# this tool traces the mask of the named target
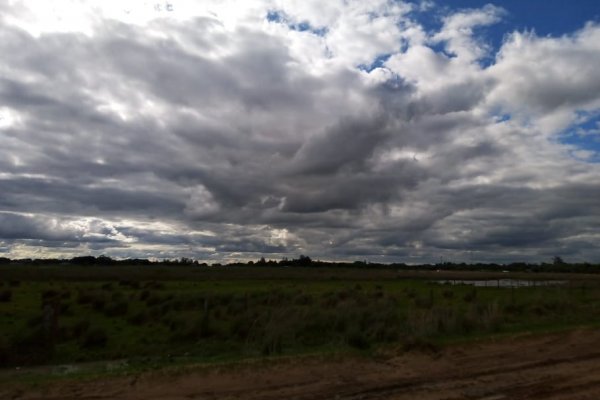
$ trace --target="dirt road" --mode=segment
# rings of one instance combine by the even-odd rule
[[[568,400],[600,399],[600,330],[580,330],[574,332],[532,337],[522,337],[449,347],[438,353],[425,353],[411,352],[379,359],[307,360],[278,362],[268,366],[242,366],[234,369],[190,372],[174,376],[155,372],[140,376],[83,383],[79,382],[59,383],[39,391],[24,391],[13,388],[0,392],[0,398],[15,399],[195,399],[241,399],[266,400],[293,399],[312,400],[339,399],[350,400],[391,399],[395,400],[408,399],[440,400],[445,399],[511,400],[522,399]]]

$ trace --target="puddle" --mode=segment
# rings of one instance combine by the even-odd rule
[[[510,279],[497,279],[493,280],[437,280],[436,283],[448,285],[470,285],[478,287],[515,288],[521,287],[560,286],[568,284],[568,281],[564,280],[532,280]]]

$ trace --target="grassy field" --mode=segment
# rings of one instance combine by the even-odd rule
[[[296,268],[219,270],[190,268],[150,269],[146,267],[112,268],[66,267],[14,267],[0,269],[0,363],[3,367],[88,362],[103,360],[129,360],[133,362],[206,362],[278,355],[373,349],[383,346],[398,346],[403,349],[434,348],[441,343],[495,334],[558,329],[584,325],[594,325],[600,322],[600,282],[596,276],[569,275],[511,274],[510,278],[533,279],[560,279],[568,282],[560,286],[534,286],[515,289],[438,284],[433,279],[489,279],[508,278],[506,274],[443,272],[438,273],[350,270],[320,270]]]

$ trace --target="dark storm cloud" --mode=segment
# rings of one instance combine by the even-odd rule
[[[50,220],[7,213],[0,213],[0,238],[5,239],[37,239],[55,241],[75,241],[81,238],[80,232],[67,229],[58,229]]]
[[[348,168],[348,172],[365,170],[364,164],[378,145],[385,139],[385,119],[379,117],[373,121],[343,121],[337,126],[328,130],[323,134],[312,138],[305,142],[295,155],[293,161],[292,172],[300,175],[307,174],[328,175],[339,171],[343,168]]]
[[[5,210],[30,212],[47,211],[67,214],[72,213],[87,215],[93,215],[98,212],[104,212],[108,214],[125,212],[130,215],[138,214],[145,215],[155,213],[163,215],[180,213],[184,205],[174,199],[167,193],[160,193],[139,190],[131,191],[127,187],[119,188],[108,187],[104,188],[87,187],[78,183],[72,184],[63,181],[21,178],[22,179],[0,180],[0,190],[3,194],[0,204]]]
[[[0,51],[4,54],[0,84],[0,246],[8,255],[104,253],[119,257],[198,257],[212,260],[253,257],[268,253],[275,257],[308,254],[317,258],[370,258],[378,260],[438,261],[440,256],[462,259],[473,252],[482,260],[539,259],[557,252],[580,259],[599,257],[597,246],[600,210],[597,167],[566,157],[547,132],[574,119],[580,107],[600,108],[600,100],[594,91],[599,81],[595,66],[595,26],[563,40],[542,38],[508,39],[493,66],[483,70],[474,58],[480,51],[476,37],[462,37],[472,26],[439,34],[454,48],[455,58],[435,51],[406,32],[388,31],[408,46],[404,51],[389,48],[371,19],[363,28],[370,34],[349,38],[331,22],[351,15],[324,15],[314,26],[331,25],[324,35],[286,30],[284,25],[255,20],[256,13],[248,11],[247,19],[234,23],[213,13],[182,21],[166,18],[139,25],[106,19],[94,26],[92,33],[56,32],[32,33],[1,18]],[[366,72],[358,68],[366,51],[397,52],[379,68]],[[581,72],[560,80],[561,71],[569,71],[568,53],[576,57]],[[497,18],[495,8],[478,10],[491,21]],[[555,124],[552,109],[565,114]],[[521,118],[496,118],[513,112]],[[468,25],[469,14],[455,20]],[[519,70],[532,78],[522,83]],[[528,50],[536,54],[536,62],[529,60]],[[540,68],[548,59],[555,64]]]

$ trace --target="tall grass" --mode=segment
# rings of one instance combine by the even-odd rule
[[[293,281],[276,284],[258,281],[245,283],[222,281],[218,285],[193,282],[113,282],[81,283],[24,282],[10,288],[10,299],[0,303],[0,364],[5,365],[37,364],[126,357],[194,354],[199,357],[228,357],[267,356],[325,349],[368,349],[393,342],[408,348],[427,348],[446,338],[516,331],[538,326],[567,326],[600,320],[600,289],[590,284],[584,291],[579,287],[542,287],[513,289],[483,288],[431,284],[419,281],[385,281],[377,283],[335,280],[297,283]],[[50,325],[43,311],[50,303],[55,321]]]

